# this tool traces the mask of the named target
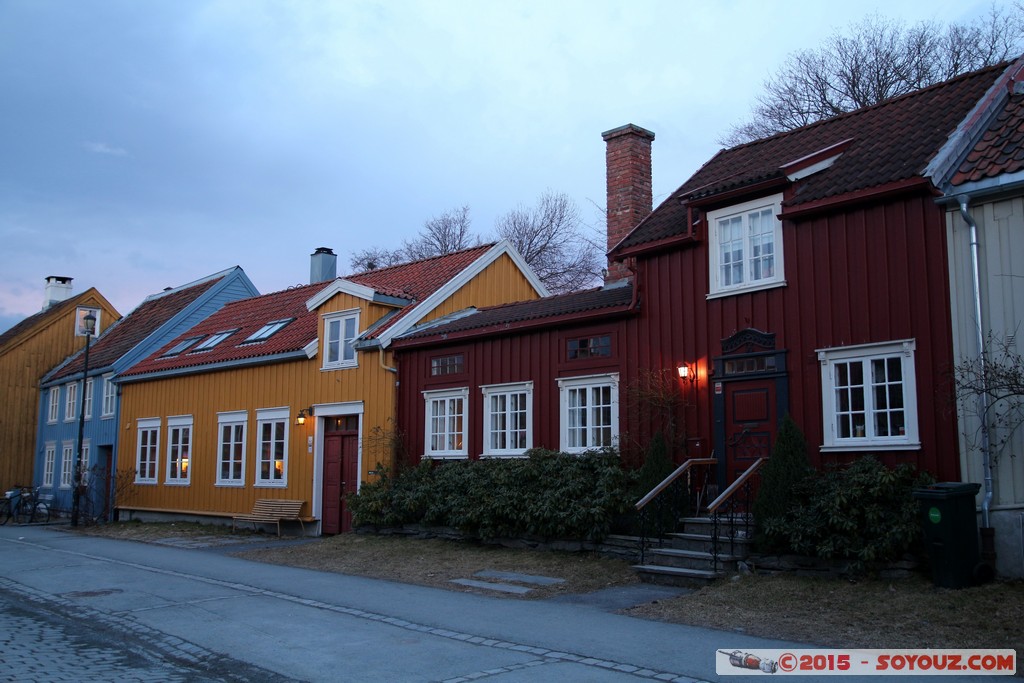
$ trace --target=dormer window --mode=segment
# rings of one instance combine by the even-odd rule
[[[273,321],[266,324],[244,341],[244,343],[259,342],[266,340],[272,336],[284,327],[294,320],[294,318],[290,318]]]
[[[710,246],[709,252],[710,268],[709,296],[723,296],[785,284],[784,275],[781,222],[777,217],[781,210],[782,195],[780,194],[709,212],[707,216]]]
[[[232,330],[222,331],[210,336],[192,349],[192,352],[197,352],[211,349],[239,330],[233,328]]]
[[[202,335],[198,336],[192,337],[183,340],[172,347],[163,354],[162,357],[171,357],[179,355],[191,347],[202,339],[204,339]]]
[[[331,369],[357,366],[357,359],[354,344],[358,334],[359,311],[355,310],[327,316],[324,321],[325,349],[323,369]]]

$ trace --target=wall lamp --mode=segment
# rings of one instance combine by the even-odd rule
[[[295,424],[300,426],[305,424],[307,417],[313,416],[313,407],[311,406],[306,408],[300,409],[300,410],[295,420]]]
[[[685,381],[693,382],[697,380],[696,371],[696,366],[692,366],[683,362],[677,368],[679,378]]]

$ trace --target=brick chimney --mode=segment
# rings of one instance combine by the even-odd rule
[[[337,257],[332,249],[325,247],[318,247],[311,256],[310,275],[310,284],[334,280],[337,276]]]
[[[47,310],[54,305],[70,298],[72,294],[72,282],[73,278],[64,276],[49,276],[45,278],[46,284],[44,292],[44,301],[42,311]]]
[[[601,133],[606,143],[607,223],[607,247],[609,251],[616,245],[652,210],[652,179],[651,144],[655,137],[654,133],[632,123]],[[626,264],[609,261],[606,279],[606,283],[627,278],[630,274]]]

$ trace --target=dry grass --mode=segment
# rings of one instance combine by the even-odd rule
[[[748,576],[719,582],[690,594],[639,606],[627,611],[632,616],[687,624],[830,647],[859,648],[1012,648],[1024,654],[1024,582],[1000,582],[963,590],[940,589],[921,578],[892,581],[867,580],[858,582],[785,576]],[[532,591],[526,598],[545,598],[564,593],[581,593],[638,582],[628,563],[584,554],[520,550],[438,540],[347,534],[296,545],[237,553],[247,559],[457,590],[473,590],[450,582],[485,570],[522,573],[565,579],[565,583]],[[213,543],[230,529],[192,524],[149,524],[127,523],[82,529],[84,533],[152,542],[169,536],[209,537]],[[252,535],[254,539],[267,540],[266,535]]]

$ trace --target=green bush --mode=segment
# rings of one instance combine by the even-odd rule
[[[437,464],[426,461],[394,478],[385,471],[378,481],[362,485],[359,495],[349,498],[356,525],[393,526],[416,523],[457,528],[465,534],[482,539],[523,536],[566,539],[597,540],[607,535],[613,518],[628,507],[631,475],[625,471],[615,452],[599,452],[577,455],[535,449],[528,452],[528,458],[449,462]]]
[[[926,484],[930,477],[918,474],[909,464],[890,469],[871,456],[863,456],[847,467],[832,468],[807,479],[794,490],[794,505],[784,515],[764,520],[765,530],[768,535],[783,542],[795,553],[819,557],[849,560],[849,571],[854,574],[866,573],[903,556],[919,538],[918,505],[912,495],[913,488]]]
[[[793,506],[795,492],[813,473],[807,454],[806,444],[802,432],[788,414],[781,423],[771,456],[761,469],[761,482],[752,510],[756,527],[755,532],[755,540],[758,547],[763,550],[775,548],[780,540],[765,532],[765,523],[783,516]]]

